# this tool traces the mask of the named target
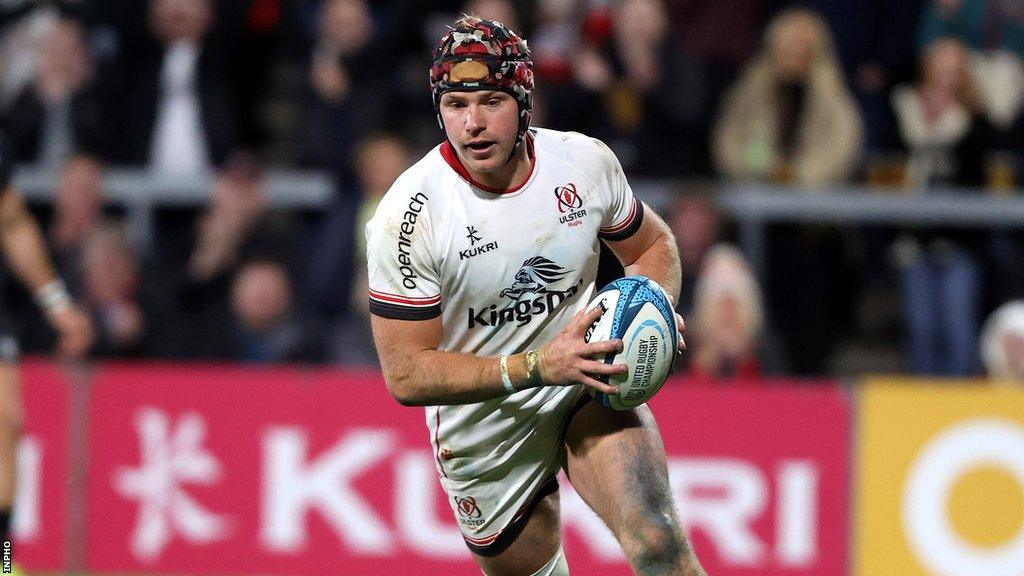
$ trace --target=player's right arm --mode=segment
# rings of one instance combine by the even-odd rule
[[[438,350],[442,334],[441,317],[425,320],[403,320],[386,318],[373,314],[370,320],[383,374],[390,394],[402,405],[448,405],[474,403],[508,395],[500,371],[500,358],[479,356]],[[585,314],[579,312],[558,336],[537,352],[539,362],[535,375],[531,375],[526,352],[510,355],[506,360],[509,378],[516,390],[546,385],[563,385],[586,384],[608,394],[617,394],[617,389],[594,378],[594,374],[617,374],[625,370],[625,365],[607,365],[591,358],[595,355],[621,350],[621,340],[587,343],[582,339],[588,327],[599,318],[603,310],[598,307]]]

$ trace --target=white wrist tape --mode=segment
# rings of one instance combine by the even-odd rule
[[[512,394],[517,391],[514,386],[509,376],[507,363],[508,359],[508,355],[503,355],[500,359],[500,373],[505,392],[508,394]]]
[[[70,296],[63,281],[59,279],[54,279],[35,292],[35,297],[37,304],[44,310],[50,313],[59,311],[70,306],[72,301]]]

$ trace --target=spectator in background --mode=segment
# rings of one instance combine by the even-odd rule
[[[1024,152],[1024,85],[1024,62],[1015,54],[1005,51],[992,51],[972,54],[971,71],[978,88],[978,97],[988,119],[996,131],[997,139],[995,143],[1001,151],[1010,151],[1011,161],[1019,164],[1009,167],[1011,177],[1019,170],[1020,153]]]
[[[1024,117],[1021,113],[1021,103],[1024,98],[1024,66],[1020,63],[1024,56],[1024,4],[1016,0],[932,0],[922,18],[919,41],[923,51],[942,38],[951,37],[961,40],[972,52],[972,72],[980,101],[989,120],[996,129],[996,147],[1005,150],[1016,149],[1016,155],[1010,155],[1013,165],[1001,171],[1016,174],[1024,147]]]
[[[710,197],[690,195],[678,198],[669,209],[668,222],[675,236],[680,258],[682,278],[681,289],[676,308],[685,317],[689,316],[693,308],[695,290],[705,257],[712,246],[719,240],[721,227],[721,216]]]
[[[368,4],[363,0],[323,0],[318,13],[318,36],[310,62],[311,103],[308,109],[307,128],[302,135],[305,145],[304,164],[337,171],[344,186],[352,181],[350,159],[354,145],[373,131],[384,129],[402,118],[400,107],[392,106],[391,95],[398,65],[394,60],[387,40],[382,41]]]
[[[231,309],[233,317],[233,358],[242,361],[260,363],[303,362],[317,362],[323,359],[322,345],[314,335],[315,331],[300,319],[294,305],[291,281],[286,267],[279,262],[271,260],[253,260],[242,265],[235,274],[231,292]]]
[[[366,249],[365,227],[372,217],[380,200],[398,178],[412,163],[413,156],[408,144],[398,135],[381,133],[368,138],[359,145],[356,154],[356,163],[362,195],[362,200],[356,226],[356,253],[357,263],[353,277],[354,288],[352,301],[355,308],[365,315],[369,313],[368,302],[367,272],[365,259]],[[366,319],[368,327],[368,315]]]
[[[365,228],[375,211],[380,200],[402,172],[411,165],[412,155],[408,145],[400,136],[381,133],[369,137],[357,145],[353,159],[361,198],[358,204],[336,203],[323,221],[314,239],[308,261],[310,295],[318,313],[334,320],[334,334],[330,348],[330,357],[333,362],[350,365],[376,365],[377,359],[373,344],[365,337],[369,332],[369,320]],[[348,213],[355,210],[354,226],[347,226],[350,217]]]
[[[226,160],[236,144],[233,122],[235,115],[229,100],[221,51],[215,43],[216,37],[210,33],[215,14],[212,0],[152,0],[149,4],[149,34],[142,38],[126,37],[121,53],[123,91],[120,96],[119,124],[123,131],[119,139],[118,161],[134,165],[146,165],[157,171],[173,174],[206,174]]]
[[[257,257],[273,259],[284,263],[294,271],[303,257],[294,217],[290,214],[269,209],[262,176],[251,158],[237,154],[215,179],[210,206],[194,221],[190,219],[180,228],[170,228],[161,234],[173,239],[164,244],[160,260],[163,272],[170,280],[161,282],[164,292],[161,296],[178,314],[168,320],[176,329],[163,338],[164,354],[174,357],[225,359],[232,356],[229,305],[231,282],[239,263]]]
[[[688,324],[693,343],[690,358],[690,373],[697,378],[714,380],[734,378],[751,379],[782,372],[782,361],[775,340],[767,337],[765,331],[765,319],[759,285],[743,255],[733,246],[720,244],[710,250],[701,269],[695,292],[695,303]]]
[[[219,275],[230,273],[231,268],[238,260],[242,246],[250,237],[268,207],[262,179],[253,166],[239,164],[217,177],[212,194],[212,201],[207,211],[198,221],[196,242],[188,262],[188,275],[192,281],[199,283],[209,282]]]
[[[1018,383],[1024,382],[1024,301],[1017,300],[1005,303],[990,315],[983,327],[980,338],[980,349],[986,372],[991,379],[999,381],[1014,381]]]
[[[328,170],[336,174],[337,194],[326,215],[313,231],[313,240],[310,245],[311,257],[305,260],[305,276],[313,309],[330,321],[346,322],[349,314],[354,260],[353,249],[356,235],[362,233],[356,222],[362,200],[361,176],[354,160],[358,144],[372,134],[390,127],[415,132],[414,128],[405,122],[405,107],[401,97],[402,73],[396,46],[408,39],[388,28],[379,28],[366,0],[323,0],[317,11],[317,37],[310,63],[310,101],[307,107],[306,129],[303,134],[303,161],[308,166]],[[372,364],[376,357],[356,352],[356,356]],[[405,9],[415,13],[415,5],[408,4]],[[410,13],[410,23],[417,19]],[[361,348],[372,352],[372,346]]]
[[[999,136],[997,144],[1002,149],[1017,149],[1012,161],[1019,164],[1024,146],[1024,117],[1021,113],[1021,102],[1024,97],[1024,68],[1020,62],[1024,57],[1024,4],[1016,0],[933,0],[926,9],[921,21],[918,41],[923,51],[943,37],[955,37],[962,41],[967,48],[973,51],[971,68],[976,80],[978,96]],[[1018,164],[1010,168],[1011,172],[1020,169]]]
[[[143,352],[147,334],[147,321],[139,300],[140,274],[136,256],[129,241],[122,231],[113,224],[108,223],[93,227],[85,237],[81,251],[82,300],[86,311],[92,316],[97,333],[96,352],[99,356],[118,357],[139,355]]]
[[[922,58],[920,82],[913,86],[901,85],[893,91],[892,101],[898,122],[901,142],[908,153],[907,179],[910,187],[925,188],[935,185],[982,185],[984,181],[984,157],[991,149],[992,128],[984,113],[977,89],[970,72],[970,54],[963,43],[953,38],[948,37],[936,41],[927,48]]]
[[[1017,55],[1007,51],[990,51],[972,54],[971,67],[985,115],[993,130],[992,150],[983,159],[986,185],[994,194],[1009,195],[1019,189],[1024,178],[1024,87],[1024,64]],[[1024,233],[1018,228],[1009,227],[992,230],[989,236],[987,276],[990,280],[989,301],[995,303],[1024,298]]]
[[[907,339],[913,370],[919,374],[961,376],[972,374],[976,369],[978,325],[981,301],[981,278],[978,256],[979,233],[953,229],[904,234],[894,245],[896,262],[899,268]],[[975,187],[984,185],[984,158],[991,149],[991,128],[982,111],[970,71],[970,55],[961,41],[944,37],[930,45],[923,56],[920,82],[913,86],[900,86],[893,92],[893,104],[899,124],[900,134],[909,155],[908,177],[912,185],[921,188],[955,185]]]
[[[59,272],[71,284],[73,293],[77,293],[76,287],[80,285],[78,271],[74,263],[79,259],[86,237],[98,224],[102,216],[103,201],[102,172],[98,163],[86,156],[77,156],[68,161],[62,172],[55,192],[53,217],[49,227],[49,236],[53,249],[55,262]]]
[[[857,107],[846,87],[832,45],[831,36],[822,19],[811,11],[796,9],[782,12],[767,26],[763,50],[747,68],[722,106],[713,137],[713,153],[719,172],[733,180],[748,180],[812,187],[842,183],[851,173],[861,153],[862,129]],[[812,376],[824,373],[844,299],[836,296],[836,289],[847,284],[843,274],[844,252],[836,231],[819,226],[779,225],[768,228],[766,286],[773,323],[785,340],[789,366],[799,375]]]
[[[4,118],[7,132],[16,160],[22,163],[31,163],[59,171],[70,157],[81,155],[97,161],[102,158],[109,145],[107,122],[104,118],[101,100],[94,80],[92,60],[88,50],[86,31],[80,22],[70,19],[61,19],[50,26],[50,30],[39,39],[36,47],[38,63],[34,80],[23,88],[7,110]]]
[[[784,12],[771,21],[765,35],[765,46],[728,94],[719,115],[713,136],[712,151],[718,171],[731,179],[769,181],[807,186],[818,186],[842,182],[851,174],[861,153],[862,127],[857,107],[845,84],[827,27],[819,16],[807,10],[797,9]]]
[[[18,2],[11,1],[0,3],[0,52],[3,56],[3,64],[0,68],[0,108],[6,107],[23,88],[32,83],[37,71],[39,44],[50,32],[54,24],[64,15],[70,15],[72,5],[68,2],[40,2],[25,0]]]
[[[216,180],[210,206],[197,223],[196,238],[187,263],[187,277],[191,283],[200,285],[213,282],[220,278],[232,275],[237,264],[255,255],[268,255],[284,263],[293,271],[303,258],[297,247],[297,224],[291,215],[270,209],[262,175],[250,157],[240,155],[231,160]]]
[[[616,153],[626,171],[633,175],[655,177],[694,175],[704,173],[704,134],[699,131],[708,109],[706,80],[698,63],[681,49],[670,32],[667,16],[662,0],[623,0],[614,7],[612,35],[604,45],[582,50],[576,62],[576,80],[587,90],[600,94],[604,104],[604,115],[587,128],[587,132],[604,140]]]

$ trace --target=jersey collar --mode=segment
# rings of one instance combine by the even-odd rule
[[[526,185],[531,179],[536,169],[536,159],[534,147],[534,137],[528,132],[524,140],[527,146],[527,150],[531,165],[529,175],[520,183],[510,188],[505,189],[501,189],[488,186],[475,181],[462,163],[450,142],[446,139],[440,146],[440,153],[449,166],[461,177],[474,187],[489,193],[498,194],[510,194],[518,191]]]

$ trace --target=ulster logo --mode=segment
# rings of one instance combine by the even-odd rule
[[[467,232],[466,238],[470,241],[471,248],[459,251],[459,256],[460,260],[465,260],[490,251],[496,249],[499,244],[495,241],[486,243],[476,248],[476,243],[483,240],[475,226],[466,226]]]
[[[514,323],[519,326],[523,326],[530,322],[534,317],[548,314],[577,293],[582,283],[582,279],[565,289],[553,289],[548,286],[558,282],[569,276],[572,271],[566,270],[552,261],[542,256],[536,256],[525,261],[517,273],[511,286],[502,290],[499,296],[513,301],[499,309],[498,303],[479,310],[470,307],[468,313],[468,327],[471,329],[477,326],[501,326],[508,323]]]
[[[474,497],[466,497],[464,498],[456,496],[454,499],[457,505],[459,515],[466,518],[475,519],[481,517],[481,512]]]
[[[457,509],[459,522],[467,526],[474,527],[482,525],[485,520],[481,519],[482,513],[474,497],[471,496],[465,497],[454,496],[453,498]]]
[[[571,227],[582,225],[581,219],[586,215],[586,210],[582,208],[583,204],[582,198],[579,194],[574,183],[569,183],[565,185],[555,188],[554,193],[557,200],[557,208],[562,215],[558,222],[566,224]]]
[[[582,201],[573,182],[555,189],[555,194],[558,201],[558,209],[563,214],[569,211],[573,211],[582,207]]]

